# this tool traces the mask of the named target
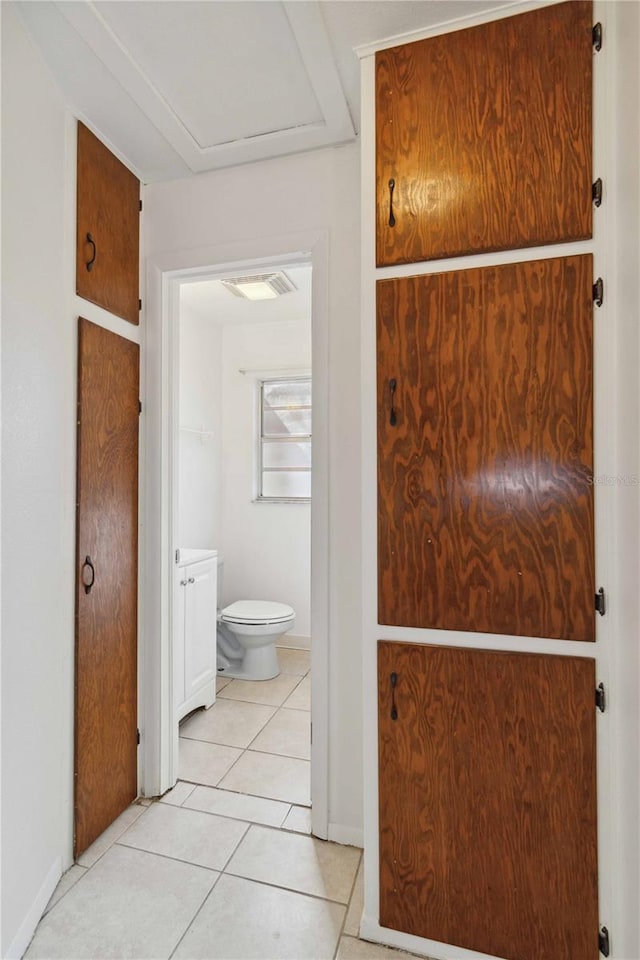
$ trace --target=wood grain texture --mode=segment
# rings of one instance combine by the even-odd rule
[[[574,0],[376,53],[377,259],[378,266],[582,239],[592,236],[592,3]],[[395,227],[389,226],[389,178],[395,179],[394,202]]]
[[[379,623],[397,625],[588,641],[595,640],[594,579],[592,369],[592,257],[587,255],[381,281],[377,283],[378,417],[378,513]],[[397,425],[390,424],[390,379],[398,381],[394,397]]]
[[[510,960],[596,960],[598,932],[594,664],[592,659],[426,646],[382,641],[378,645],[379,721],[380,922],[383,926]],[[391,720],[391,672],[398,674],[395,695],[397,720]]]
[[[76,254],[76,291],[78,295],[137,325],[139,321],[139,221],[140,182],[108,149],[91,131],[79,122],[77,149],[77,231]],[[86,267],[93,254],[93,247],[87,240],[89,233],[95,243],[95,260],[90,271]]]
[[[80,317],[79,324],[79,346],[76,601],[75,726],[75,856],[85,850],[137,795],[137,587],[139,346]],[[95,568],[95,584],[87,595],[82,584],[82,566],[89,555]]]

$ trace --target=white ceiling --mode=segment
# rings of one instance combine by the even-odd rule
[[[17,0],[15,7],[48,64],[72,109],[130,165],[144,182],[176,178],[194,173],[344,142],[355,138],[359,127],[359,61],[353,49],[501,7],[513,0],[174,0],[59,0]]]
[[[220,278],[185,282],[180,286],[180,305],[208,321],[218,324],[237,324],[288,321],[311,321],[311,284],[312,270],[310,264],[261,267],[251,270],[238,270],[224,276],[237,277],[260,273],[284,272],[298,289],[269,300],[253,301],[239,298],[222,286]]]

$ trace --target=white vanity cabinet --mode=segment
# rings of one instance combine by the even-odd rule
[[[199,706],[209,707],[214,703],[216,683],[217,552],[210,550],[180,549],[176,572],[177,576],[176,597],[176,615],[174,619],[174,702],[177,721]]]

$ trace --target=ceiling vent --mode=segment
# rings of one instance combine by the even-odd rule
[[[297,289],[294,283],[282,272],[240,277],[221,280],[222,285],[237,297],[252,300],[272,299],[283,294],[291,292]]]

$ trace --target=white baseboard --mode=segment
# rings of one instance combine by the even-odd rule
[[[33,902],[21,924],[19,929],[5,955],[6,960],[20,960],[27,949],[37,926],[52,895],[62,875],[62,860],[59,856],[54,862],[48,872]]]
[[[298,649],[310,650],[311,646],[311,638],[309,637],[286,634],[278,638],[277,647],[284,647]]]
[[[332,823],[328,823],[328,840],[342,844],[362,848],[364,844],[363,841],[363,833],[362,829]]]

